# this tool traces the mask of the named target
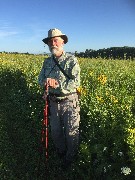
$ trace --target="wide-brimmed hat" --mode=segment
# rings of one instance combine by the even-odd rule
[[[46,44],[48,44],[48,40],[54,37],[60,37],[64,40],[64,44],[66,44],[68,42],[68,38],[65,34],[61,34],[63,33],[58,29],[54,28],[55,29],[50,29],[48,32],[48,37],[43,39],[42,41]]]

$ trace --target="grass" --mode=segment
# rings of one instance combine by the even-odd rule
[[[60,168],[60,161],[56,154],[53,143],[49,133],[49,159],[47,163],[45,161],[45,156],[40,152],[41,138],[41,130],[43,115],[44,102],[42,99],[43,90],[38,86],[37,81],[38,75],[45,57],[40,55],[4,54],[0,54],[0,85],[0,97],[1,101],[0,106],[1,131],[0,136],[1,141],[0,145],[1,153],[1,161],[0,165],[1,173],[0,178],[7,180],[24,180],[28,179],[37,180],[47,179],[51,180],[58,179],[89,179],[95,180],[100,179],[112,179],[117,180],[130,179],[134,179],[135,169],[135,97],[135,61],[117,60],[86,59],[82,58],[78,58],[81,68],[81,85],[80,89],[81,95],[80,105],[81,105],[80,141],[79,154],[77,160],[67,172],[62,172]]]

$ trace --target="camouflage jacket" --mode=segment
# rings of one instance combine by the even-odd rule
[[[66,74],[72,78],[70,79],[68,79],[61,71],[54,61],[53,56],[50,57],[46,59],[45,60],[44,62],[38,78],[38,82],[40,86],[44,87],[44,85],[46,81],[47,78],[52,78],[57,80],[59,84],[59,85],[56,89],[52,88],[49,88],[49,93],[60,94],[65,95],[69,93],[76,92],[76,90],[80,85],[80,67],[79,65],[76,57],[70,54],[64,52],[61,57],[57,59],[55,58],[58,62],[61,67],[62,68],[63,68]]]

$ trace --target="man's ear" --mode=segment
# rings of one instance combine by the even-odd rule
[[[64,45],[65,44],[63,39],[62,45]]]

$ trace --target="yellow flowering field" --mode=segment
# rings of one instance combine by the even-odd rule
[[[81,85],[78,89],[81,95],[80,102],[81,109],[80,113],[81,117],[80,130],[80,140],[79,157],[73,165],[72,170],[67,171],[63,176],[69,179],[89,179],[115,179],[135,179],[135,61],[123,60],[106,60],[100,59],[78,58],[81,69]],[[41,133],[41,128],[43,116],[44,101],[42,99],[43,89],[40,88],[37,83],[37,79],[43,62],[46,57],[42,55],[12,54],[0,53],[0,96],[1,101],[0,105],[1,131],[1,149],[2,155],[0,167],[1,173],[1,179],[35,179],[40,170],[40,179],[46,176],[44,158],[41,159],[39,150]],[[55,153],[52,140],[50,136],[49,141],[49,160],[48,164],[49,174],[49,179],[54,179],[55,175],[58,174],[59,170],[58,166],[59,160]]]

